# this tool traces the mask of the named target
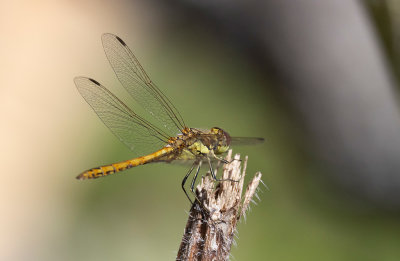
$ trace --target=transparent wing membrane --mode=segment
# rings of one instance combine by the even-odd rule
[[[169,137],[170,137],[165,131],[158,128],[136,114],[130,109],[120,100],[107,89],[96,81],[92,79],[84,77],[76,77],[74,81],[79,92],[89,104],[107,127],[126,145],[133,151],[140,154],[149,153],[166,145]]]
[[[252,137],[231,137],[231,145],[254,145],[263,143],[265,141],[264,138]]]
[[[154,85],[135,56],[123,41],[119,37],[112,34],[104,34],[102,37],[103,48],[109,61],[119,80],[128,92],[136,101],[140,105],[151,114],[158,126],[162,128],[169,136],[176,136],[185,126],[184,122],[179,112],[165,95],[161,91],[158,87]]]

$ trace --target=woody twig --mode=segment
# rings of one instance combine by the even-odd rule
[[[261,181],[262,174],[258,172],[249,183],[246,190],[243,195],[244,179],[248,160],[247,155],[243,163],[243,170],[240,155],[236,154],[232,160],[232,151],[230,150],[226,159],[230,163],[224,164],[223,169],[222,179],[229,179],[238,181],[222,181],[216,184],[209,174],[203,177],[201,183],[197,186],[196,191],[197,196],[200,202],[195,201],[190,210],[189,217],[178,253],[176,260],[202,260],[206,261],[213,260],[228,260],[236,231],[236,226],[241,217],[244,217],[254,196],[258,198],[257,194],[258,186]]]

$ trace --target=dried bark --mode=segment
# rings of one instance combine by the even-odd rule
[[[223,165],[223,172],[222,179],[231,179],[239,182],[227,181],[221,181],[215,186],[214,181],[208,172],[196,189],[196,194],[200,202],[195,201],[191,208],[188,220],[176,260],[200,260],[204,261],[215,260],[228,260],[235,233],[237,232],[236,228],[237,222],[242,216],[245,217],[245,213],[248,209],[254,195],[258,198],[256,194],[258,185],[260,184],[262,174],[258,172],[248,185],[243,197],[242,196],[243,185],[247,163],[247,155],[243,163],[243,171],[241,171],[241,166],[240,155],[236,154],[233,161],[231,161],[232,152],[230,150],[226,159],[232,162]]]

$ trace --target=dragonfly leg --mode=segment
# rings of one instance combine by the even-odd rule
[[[218,179],[215,174],[214,170],[212,166],[211,161],[209,157],[207,157],[207,159],[208,161],[211,174],[211,175],[215,181],[221,182],[219,181],[224,181],[239,182],[239,180],[227,179]]]
[[[243,160],[239,159],[233,159],[229,161],[221,157],[216,156],[213,152],[212,155],[211,153],[212,157],[225,164],[227,164],[231,163],[236,160],[240,161],[240,162]]]
[[[208,210],[207,209],[199,199],[194,191],[194,185],[200,169],[202,164],[202,161],[195,161],[190,169],[182,181],[182,188],[185,194],[189,200],[192,206],[194,203],[189,196],[185,188],[185,185],[188,177],[189,177],[193,170],[196,165],[197,165],[197,167],[195,175],[192,180],[191,185],[191,192],[193,193],[195,200],[195,201],[199,202],[200,205],[202,209],[208,212]]]
[[[228,164],[233,163],[231,162],[238,160],[236,161],[242,162],[242,159],[231,159],[230,161],[223,159],[221,159],[217,158],[225,164]]]
[[[185,194],[189,200],[192,205],[193,203],[188,194],[184,186],[185,186],[185,184],[187,180],[187,179],[192,172],[194,168],[197,163],[195,161],[185,176],[182,181],[182,184],[181,185],[183,190]]]
[[[191,187],[190,187],[192,192],[194,193],[194,188],[195,182],[197,178],[198,174],[202,164],[202,162],[201,160],[198,164],[196,172],[193,178],[191,183]]]

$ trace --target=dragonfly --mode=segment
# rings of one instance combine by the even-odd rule
[[[79,76],[74,79],[75,85],[80,93],[102,121],[118,139],[136,154],[134,158],[120,162],[101,166],[89,169],[78,175],[76,179],[83,180],[94,179],[106,176],[141,165],[158,162],[179,162],[183,161],[192,163],[190,168],[182,180],[181,187],[191,203],[193,203],[185,188],[186,181],[196,168],[195,174],[192,179],[190,189],[194,194],[194,185],[203,162],[207,163],[214,180],[221,181],[216,176],[213,166],[214,162],[228,163],[222,156],[229,149],[232,144],[254,144],[263,142],[264,138],[232,137],[225,131],[218,127],[213,127],[207,130],[187,127],[180,113],[170,100],[151,80],[137,59],[124,41],[114,34],[107,33],[102,35],[103,48],[110,64],[120,82],[133,99],[149,113],[147,120],[139,115],[105,87],[95,80],[91,78]]]

